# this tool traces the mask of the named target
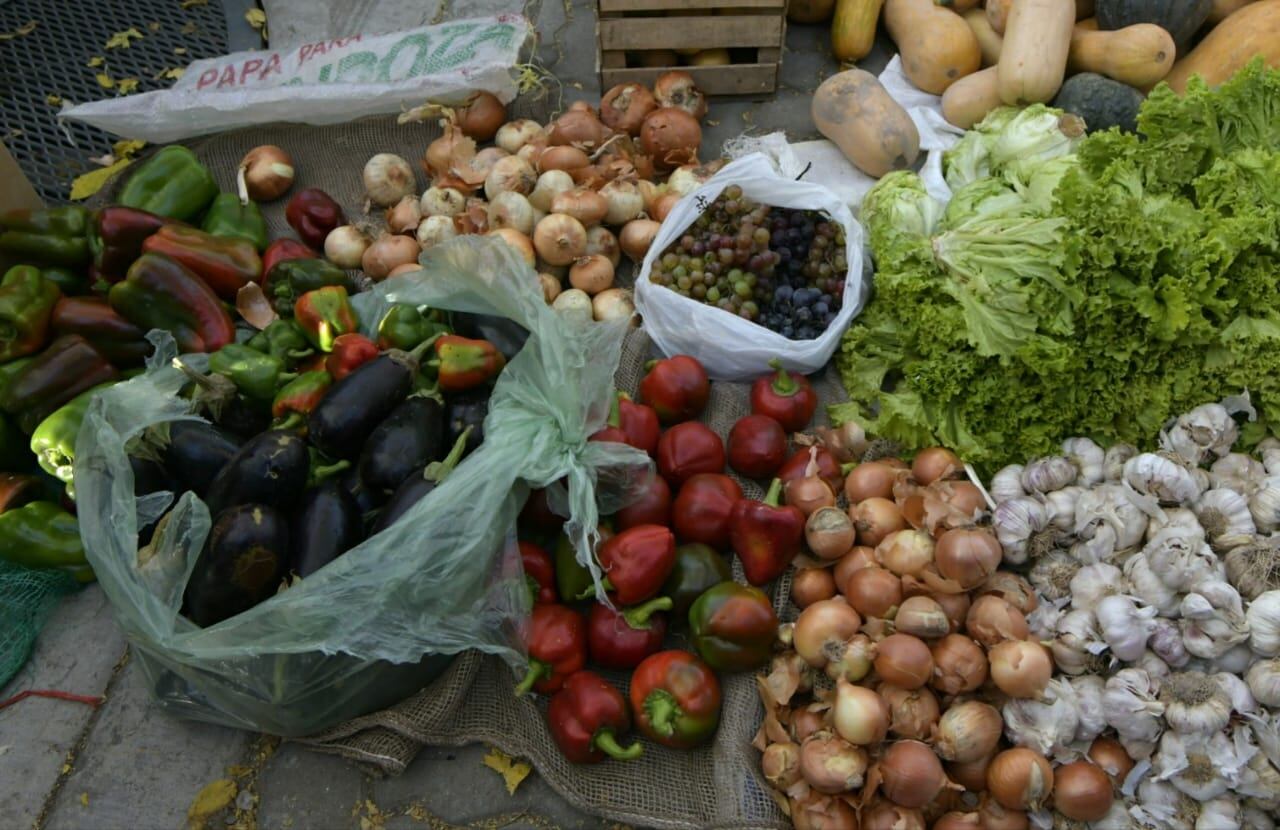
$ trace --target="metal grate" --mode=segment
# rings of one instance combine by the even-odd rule
[[[185,66],[193,60],[221,55],[228,51],[227,23],[222,4],[214,0],[184,8],[179,0],[14,0],[0,3],[0,32],[13,32],[33,20],[37,25],[31,33],[0,42],[0,135],[40,195],[50,204],[67,201],[71,180],[95,167],[87,158],[109,152],[115,137],[86,125],[56,120],[59,106],[48,103],[49,94],[79,103],[119,93],[100,86],[94,76],[104,72],[117,82],[130,77],[138,80],[136,93],[168,88],[174,81],[158,77],[166,69]],[[132,28],[144,35],[125,48],[105,49],[105,44],[116,33]],[[104,58],[101,67],[87,65],[96,55]]]

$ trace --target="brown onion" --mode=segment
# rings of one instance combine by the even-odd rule
[[[860,633],[852,636],[840,649],[839,654],[831,658],[824,667],[824,671],[833,681],[842,679],[852,682],[859,682],[870,672],[876,652],[876,647],[872,640],[864,634]]]
[[[646,117],[640,131],[640,142],[645,153],[654,159],[655,167],[660,170],[669,170],[684,164],[695,162],[702,138],[701,128],[697,119],[682,109],[671,107],[663,107],[652,112]]]
[[[1068,818],[1080,821],[1099,821],[1110,811],[1114,799],[1112,782],[1105,771],[1086,760],[1078,760],[1058,767],[1054,773],[1053,807],[1060,813]]]
[[[475,142],[466,136],[455,126],[450,125],[445,128],[444,134],[429,144],[420,163],[426,173],[430,176],[442,176],[450,172],[455,157],[470,157],[475,155]]]
[[[1025,640],[1030,634],[1029,626],[1024,615],[1005,600],[993,594],[988,594],[977,598],[973,603],[966,618],[966,631],[978,642],[989,648],[1005,640]]]
[[[951,629],[953,633],[961,629],[971,606],[969,595],[964,593],[949,593],[935,592],[930,595],[942,608],[947,615],[951,625]]]
[[[420,270],[421,266],[416,262],[404,263],[395,267],[388,273],[388,278],[392,278],[402,274],[414,272]]]
[[[856,611],[840,597],[816,602],[804,609],[796,620],[793,635],[794,648],[808,664],[819,668],[840,655],[844,643],[857,632],[861,624],[861,619]]]
[[[570,112],[583,112],[589,114],[598,118],[599,113],[596,107],[589,103],[589,101],[580,99],[571,103],[567,111]]]
[[[543,137],[543,128],[541,124],[528,119],[517,119],[500,126],[495,135],[495,142],[497,146],[509,153],[516,154],[525,146],[536,139]]]
[[[654,95],[660,107],[674,107],[683,110],[695,119],[700,120],[705,115],[707,108],[706,97],[696,86],[691,75],[684,71],[676,70],[665,73],[658,77],[654,85]]]
[[[845,479],[845,494],[851,504],[855,505],[864,500],[875,497],[889,499],[893,498],[893,487],[899,476],[898,472],[882,458],[855,466]]]
[[[907,634],[895,633],[877,644],[877,654],[874,665],[877,673],[884,681],[908,690],[919,688],[927,683],[932,676],[934,668],[933,658],[928,646],[918,638]]]
[[[544,272],[537,274],[546,304],[551,304],[562,291],[563,287],[559,278],[548,273]]]
[[[392,207],[387,209],[385,213],[385,220],[389,231],[398,234],[414,234],[423,217],[418,197],[408,194]]]
[[[801,746],[799,756],[800,772],[806,782],[817,791],[826,794],[839,794],[861,787],[867,770],[868,758],[865,751],[830,732],[820,732],[807,738]]]
[[[588,188],[578,187],[572,190],[556,194],[552,199],[550,213],[570,216],[577,220],[586,228],[597,224],[604,218],[608,206],[605,199],[599,193]]]
[[[536,225],[532,240],[538,256],[551,265],[569,265],[584,254],[586,243],[586,231],[581,222],[570,216],[552,213],[541,219]]]
[[[590,165],[590,159],[585,152],[577,147],[558,145],[548,147],[539,154],[537,167],[540,172],[546,172],[552,170],[571,172]]]
[[[878,800],[862,811],[860,830],[926,830],[927,825],[924,816],[919,810],[902,807],[887,800]]]
[[[634,136],[638,135],[645,117],[658,106],[657,102],[652,93],[643,85],[631,83],[616,85],[605,93],[601,100],[600,113],[602,121],[610,128]]]
[[[801,708],[793,712],[790,727],[791,733],[795,741],[802,742],[811,735],[821,730],[830,727],[822,712],[814,711],[808,708]]]
[[[892,500],[880,497],[871,497],[852,505],[849,509],[850,516],[857,530],[859,544],[871,547],[879,545],[889,534],[906,528],[907,524],[900,509]]]
[[[623,251],[633,263],[639,264],[644,258],[660,228],[660,223],[649,219],[635,219],[625,224],[622,228],[619,235],[619,244]]]
[[[979,813],[983,823],[984,830],[1028,830],[1030,825],[1028,816],[1024,811],[1008,809],[1005,808],[992,798],[987,797],[980,806]]]
[[[944,530],[951,526],[962,526],[972,522],[975,515],[986,511],[988,507],[985,497],[980,489],[968,480],[935,482],[931,487],[948,505],[962,517],[964,521],[955,525],[941,526],[940,529]]]
[[[854,545],[855,533],[853,523],[845,512],[833,506],[823,506],[809,515],[805,525],[805,540],[810,550],[818,557],[825,560],[836,560],[846,554]]]
[[[963,474],[964,470],[962,463],[956,454],[950,450],[942,447],[931,447],[922,450],[918,453],[912,464],[912,476],[918,484],[927,486],[935,481],[952,477],[958,474]]]
[[[908,690],[888,684],[882,684],[876,689],[889,706],[891,718],[890,731],[899,737],[920,740],[928,739],[934,726],[939,720],[940,710],[937,698],[926,688]]]
[[[605,256],[616,269],[621,259],[621,250],[616,236],[608,229],[599,225],[587,229],[587,243],[585,251],[587,255],[599,254]]]
[[[1049,761],[1042,755],[1026,747],[1016,747],[997,754],[987,770],[988,790],[1000,805],[1012,810],[1035,810],[1047,803],[1054,789],[1055,777]]]
[[[987,529],[970,529],[958,528],[944,532],[938,539],[934,553],[936,567],[942,576],[957,581],[967,590],[975,588],[983,583],[997,570],[1002,558],[1002,548],[994,533]]]
[[[844,798],[823,795],[815,791],[811,791],[804,799],[789,798],[789,802],[792,821],[796,830],[859,830],[859,824],[855,810]]]
[[[949,778],[970,792],[979,793],[986,791],[986,775],[987,769],[993,756],[985,756],[974,761],[964,762],[948,762],[945,767]]]
[[[575,260],[569,271],[569,280],[572,287],[580,289],[593,296],[611,287],[614,279],[614,269],[612,264],[606,256],[596,254],[583,256]]]
[[[839,736],[856,745],[865,746],[877,744],[884,740],[890,724],[890,713],[887,704],[882,697],[872,690],[841,679],[837,682],[836,697],[832,712],[833,724]]]
[[[909,808],[921,808],[929,804],[948,783],[940,761],[937,756],[929,746],[917,740],[901,740],[890,745],[881,758],[879,766],[882,776],[881,793],[896,804]]]
[[[552,146],[560,146],[571,145],[587,152],[601,147],[611,134],[610,130],[588,107],[572,107],[550,124],[548,131],[548,143]]]
[[[928,534],[918,530],[909,529],[896,531],[888,535],[876,548],[877,558],[883,566],[899,576],[909,575],[920,576],[934,560],[934,540]]]
[[[243,190],[242,199],[249,198],[261,202],[275,200],[288,191],[294,181],[295,173],[292,160],[287,152],[275,145],[260,145],[250,150],[242,159],[239,166],[238,178],[243,181]]]
[[[1114,785],[1118,787],[1123,783],[1136,764],[1118,740],[1110,737],[1101,736],[1096,738],[1087,753],[1088,757],[1111,777]]]
[[[659,222],[664,221],[682,197],[678,194],[669,192],[660,195],[654,201],[650,213],[652,217]]]
[[[791,742],[779,742],[768,745],[762,754],[761,768],[766,780],[777,789],[784,790],[801,779],[800,758],[800,746]]]
[[[536,260],[534,245],[529,237],[512,228],[502,228],[488,232],[488,236],[499,238],[515,252],[531,267],[535,266]]]
[[[867,448],[868,442],[865,430],[861,424],[853,420],[847,420],[835,428],[820,426],[815,430],[823,446],[842,464],[860,460]]]
[[[1052,676],[1053,662],[1047,650],[1037,642],[1006,640],[991,648],[988,654],[991,679],[1001,691],[1013,698],[1037,698],[1042,694]]]
[[[796,507],[807,517],[823,507],[834,507],[836,502],[835,496],[829,484],[819,476],[806,476],[789,480],[784,485],[785,502],[789,505]]]
[[[988,659],[981,646],[966,635],[954,633],[944,637],[934,645],[931,651],[934,661],[934,674],[931,683],[935,688],[947,695],[954,695],[977,690],[988,678]]]
[[[1035,590],[1025,577],[1010,571],[998,571],[989,577],[977,591],[978,595],[992,594],[1002,598],[1025,615],[1029,615],[1039,605]]]
[[[387,277],[393,268],[401,264],[416,263],[422,250],[420,245],[414,237],[392,234],[384,234],[367,247],[363,253],[361,260],[361,266],[366,275],[377,282]]]
[[[884,568],[876,567],[868,567],[854,571],[849,577],[843,592],[851,606],[866,617],[886,617],[902,600],[901,580],[895,575]]]
[[[829,570],[822,568],[806,568],[796,570],[793,576],[791,591],[791,597],[796,606],[803,609],[819,601],[830,599],[836,595],[836,588],[835,581]]]
[[[879,567],[874,557],[874,549],[863,546],[853,548],[838,560],[835,566],[833,575],[838,588],[843,589],[853,572],[866,567]]]
[[[1000,712],[987,703],[975,700],[966,700],[951,705],[942,714],[939,720],[934,745],[938,754],[946,760],[964,763],[990,756],[999,743],[1003,722]]]
[[[456,111],[457,124],[464,134],[478,141],[490,141],[506,120],[506,108],[496,96],[486,91],[479,91],[470,97],[465,106]]]
[[[940,816],[933,824],[931,830],[982,830],[982,824],[979,814],[975,812],[969,812],[951,811]]]
[[[925,594],[909,597],[903,600],[894,619],[895,627],[897,631],[925,639],[947,636],[950,630],[950,622],[945,612],[935,600]]]

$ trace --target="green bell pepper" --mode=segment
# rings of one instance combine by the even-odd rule
[[[81,270],[64,266],[48,266],[41,269],[42,276],[49,282],[57,286],[64,296],[78,296],[88,294],[90,290],[90,282],[87,273]]]
[[[270,241],[265,219],[257,204],[250,200],[243,200],[234,193],[220,193],[212,202],[202,224],[202,231],[217,236],[243,239],[252,243],[259,253],[265,250]]]
[[[31,264],[63,266],[77,268],[87,266],[91,260],[91,253],[87,236],[90,223],[90,211],[77,205],[57,208],[34,210],[14,210],[0,215],[0,251],[14,261]]]
[[[35,266],[23,265],[9,269],[0,281],[0,363],[35,353],[44,347],[49,339],[50,321],[55,305],[62,296],[58,287],[44,278]]]
[[[219,193],[217,182],[189,148],[179,145],[170,145],[163,148],[137,168],[122,189],[116,202],[121,205],[184,221],[192,221],[204,211]]]
[[[394,304],[379,323],[377,343],[380,349],[396,349],[410,351],[429,339],[438,335],[448,334],[451,330],[444,320],[444,313],[431,309],[425,314],[419,311],[416,306],[409,304]]]
[[[245,345],[259,352],[281,359],[289,367],[297,360],[313,354],[314,350],[304,335],[301,328],[294,319],[280,319],[273,322],[250,338]]]
[[[595,587],[590,572],[577,561],[573,544],[566,535],[562,534],[557,538],[553,553],[556,584],[561,603],[571,604],[582,600]]]
[[[0,559],[31,568],[56,568],[69,572],[78,582],[92,582],[95,576],[86,560],[76,518],[52,502],[34,501],[22,507],[0,514]]]
[[[698,542],[677,546],[675,564],[660,593],[664,596],[670,597],[673,603],[670,618],[675,625],[682,627],[688,623],[688,611],[697,598],[709,589],[723,582],[732,580],[732,573],[728,558],[707,545]]]
[[[299,298],[308,292],[329,286],[342,286],[350,292],[354,288],[346,272],[326,260],[301,258],[277,262],[264,277],[262,287],[266,296],[272,300],[277,313],[286,318],[294,316],[294,305]]]
[[[328,286],[305,293],[295,304],[295,318],[302,331],[312,345],[324,352],[331,352],[334,340],[340,335],[358,331],[359,325],[346,288],[342,286]]]
[[[292,380],[296,375],[285,373],[285,363],[282,358],[256,350],[248,345],[231,343],[209,355],[209,370],[227,377],[233,382],[241,394],[252,400],[267,402],[273,399],[282,383]]]
[[[326,371],[314,371],[303,373],[287,383],[276,395],[272,403],[272,416],[277,420],[272,429],[291,429],[306,423],[306,417],[325,395],[333,383],[333,377]]]
[[[746,671],[760,666],[770,658],[777,635],[779,621],[768,596],[757,588],[727,580],[707,590],[694,603],[688,612],[692,644],[704,661],[718,671]]]
[[[73,474],[76,441],[82,423],[91,402],[98,392],[110,387],[114,383],[106,383],[85,391],[41,421],[32,434],[29,445],[31,451],[35,456],[40,467],[66,485],[68,495],[74,498]]]

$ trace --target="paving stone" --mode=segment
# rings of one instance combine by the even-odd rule
[[[355,829],[359,826],[352,810],[364,800],[367,776],[354,764],[340,758],[311,751],[298,745],[285,743],[281,745],[258,776],[256,790],[259,796],[257,819],[259,830],[287,830],[291,828],[325,828],[329,830]]]

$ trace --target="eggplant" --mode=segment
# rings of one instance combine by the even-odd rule
[[[416,503],[429,494],[442,482],[463,458],[470,443],[465,427],[443,461],[432,463],[411,475],[400,484],[377,516],[370,531],[369,536],[377,534],[391,525]]]
[[[370,489],[392,491],[416,471],[422,470],[427,463],[441,459],[446,451],[442,406],[431,398],[413,397],[400,404],[395,411],[376,428],[366,441],[359,462],[360,478]]]
[[[205,500],[212,516],[216,516],[235,505],[254,504],[267,505],[287,512],[298,503],[307,483],[310,469],[310,456],[306,442],[296,434],[279,429],[263,433],[247,442],[223,468],[210,485]]]
[[[156,461],[129,455],[128,459],[134,478],[134,496],[138,497],[157,492],[175,490],[175,484],[163,466]]]
[[[372,489],[365,484],[360,476],[358,467],[353,467],[343,472],[339,481],[343,488],[355,502],[362,514],[367,514],[375,510],[385,502],[387,493]]]
[[[191,491],[201,498],[205,497],[213,480],[240,449],[242,441],[230,432],[203,421],[180,420],[168,423],[169,439],[160,462],[175,484],[177,493]]]
[[[294,517],[291,535],[294,572],[304,579],[361,542],[363,535],[362,514],[357,504],[337,480],[328,480],[306,491],[301,507]]]
[[[259,402],[250,401],[242,396],[236,396],[221,408],[215,420],[220,426],[243,439],[251,438],[269,429],[271,424],[270,408]]]
[[[447,396],[444,410],[445,422],[445,442],[451,446],[469,426],[472,430],[467,441],[463,456],[469,454],[483,442],[483,424],[488,412],[488,407],[491,389],[486,386]]]
[[[357,459],[367,438],[409,395],[418,366],[417,356],[393,350],[363,364],[333,385],[308,416],[308,434],[311,442],[328,456],[352,460]]]
[[[288,570],[289,534],[287,521],[280,512],[265,504],[241,504],[219,514],[193,570],[185,592],[186,615],[199,626],[206,627],[246,611],[276,593]]]

